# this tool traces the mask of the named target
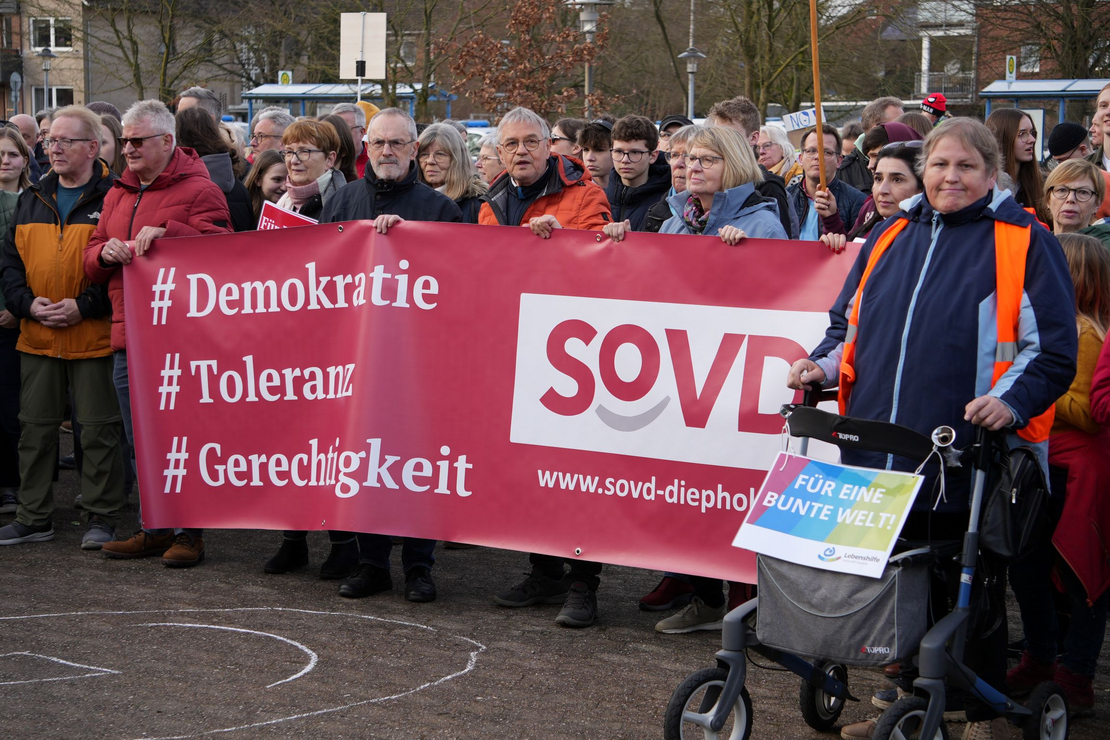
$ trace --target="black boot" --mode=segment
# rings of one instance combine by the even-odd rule
[[[347,578],[356,570],[359,564],[359,551],[354,537],[342,543],[332,543],[331,550],[328,557],[322,565],[320,571],[320,578],[326,580],[334,580]]]
[[[271,574],[282,574],[297,570],[307,565],[309,561],[307,543],[306,539],[289,539],[283,538],[279,551],[264,564],[264,572]]]

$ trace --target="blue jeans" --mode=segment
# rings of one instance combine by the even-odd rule
[[[392,535],[358,533],[356,536],[359,548],[359,562],[388,570],[391,550],[393,546]],[[402,566],[405,574],[416,567],[425,567],[431,569],[435,562],[434,551],[436,540],[409,537],[405,537],[402,548]]]
[[[1052,594],[1055,587],[1050,578],[1055,561],[1055,548],[1047,542],[1027,558],[1010,566],[1010,583],[1018,602],[1028,650],[1037,661],[1048,663],[1055,661],[1058,650],[1058,625],[1056,609]],[[1064,642],[1061,663],[1074,673],[1085,676],[1094,676],[1105,633],[1107,617],[1107,594],[1103,593],[1093,606],[1088,606],[1085,590],[1075,573],[1061,561],[1059,572],[1071,610],[1070,624]]]
[[[113,356],[114,362],[113,380],[119,401],[121,415],[128,447],[129,463],[137,481],[137,471],[134,450],[134,441],[129,390],[129,383],[126,351],[116,351]],[[144,527],[143,531],[156,536],[172,533],[177,534],[185,532],[199,538],[203,534],[203,529],[148,529]],[[141,504],[141,494],[140,497],[139,519],[142,523]]]

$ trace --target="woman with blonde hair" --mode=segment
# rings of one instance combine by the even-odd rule
[[[772,173],[781,176],[787,185],[796,177],[803,174],[803,169],[793,145],[790,141],[785,130],[777,126],[764,126],[759,129],[757,145],[759,164],[766,168]]]
[[[428,125],[419,136],[417,159],[422,182],[444,193],[458,205],[463,214],[463,222],[477,224],[481,204],[480,199],[488,190],[488,185],[483,182],[468,153],[463,138],[452,125],[441,123]]]
[[[1055,234],[1078,233],[1092,236],[1101,240],[1105,246],[1110,247],[1110,225],[1094,222],[1097,211],[1105,195],[1106,184],[1101,172],[1093,163],[1081,159],[1071,159],[1058,164],[1050,173],[1044,183],[1044,199],[1048,212],[1047,221]]]
[[[18,194],[30,186],[30,152],[19,130],[11,125],[0,126],[0,190]]]

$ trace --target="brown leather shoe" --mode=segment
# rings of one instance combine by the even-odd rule
[[[172,567],[191,567],[200,563],[204,557],[204,546],[202,538],[183,532],[176,536],[171,547],[164,553],[162,561],[165,566]]]
[[[869,740],[874,734],[877,724],[877,720],[868,720],[844,726],[841,730],[840,736],[844,740]]]
[[[174,537],[172,533],[163,535],[153,535],[140,530],[127,540],[107,542],[103,544],[101,551],[106,557],[114,559],[126,559],[159,556],[166,552],[173,545]]]

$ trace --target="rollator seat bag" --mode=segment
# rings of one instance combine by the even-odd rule
[[[825,659],[845,664],[877,666],[908,658],[914,654],[927,628],[929,569],[928,564],[900,565],[896,561],[887,565],[879,579],[816,569],[761,555],[758,560],[759,601],[756,634],[762,644],[812,659]]]

